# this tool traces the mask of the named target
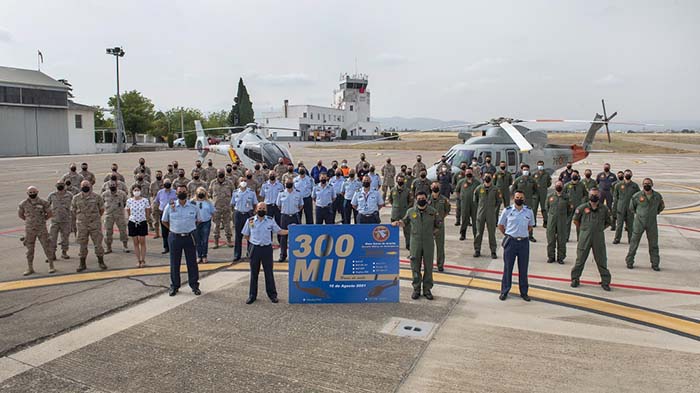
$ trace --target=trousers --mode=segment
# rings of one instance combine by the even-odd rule
[[[269,298],[276,298],[277,294],[273,270],[273,251],[271,245],[262,246],[252,245],[251,248],[250,265],[251,273],[250,280],[249,297],[257,298],[258,288],[258,278],[261,265],[264,271],[265,283],[266,292]]]
[[[189,285],[193,290],[199,288],[199,279],[198,266],[196,260],[196,248],[195,233],[191,232],[185,236],[169,232],[168,237],[170,252],[170,267],[171,287],[176,289],[180,288],[181,284],[180,269],[182,256],[183,252],[185,255]]]
[[[290,224],[299,224],[299,218],[298,214],[282,214],[281,217],[280,229],[288,229]],[[286,259],[288,254],[287,255],[288,239],[288,235],[279,235],[280,253],[280,260],[282,261]]]
[[[234,259],[241,258],[242,254],[242,241],[243,239],[242,230],[245,224],[246,220],[252,216],[252,211],[247,212],[243,212],[235,211],[235,232],[234,255]]]
[[[510,236],[506,236],[503,241],[504,253],[504,268],[501,286],[501,294],[507,294],[512,286],[512,276],[516,258],[517,259],[519,278],[519,291],[521,295],[527,295],[529,287],[528,280],[529,250],[529,239],[525,238],[518,240]]]

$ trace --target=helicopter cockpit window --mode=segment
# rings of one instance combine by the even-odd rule
[[[480,153],[479,151],[478,161],[477,159],[478,164],[483,164],[485,163],[485,159],[487,156],[490,157],[492,156],[491,151],[481,151]]]
[[[470,163],[472,158],[474,154],[474,150],[459,150],[457,151],[456,151],[450,162],[448,158],[448,161],[454,166],[458,166],[463,162]]]
[[[258,146],[248,146],[244,148],[244,154],[252,160],[256,162],[262,162],[263,158],[260,147]]]
[[[267,143],[262,146],[264,162],[268,164],[271,167],[277,164],[280,157],[285,158],[286,156],[282,151],[276,144],[272,143]]]

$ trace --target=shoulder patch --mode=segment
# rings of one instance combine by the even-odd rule
[[[554,201],[555,198],[553,196],[549,198],[550,203],[551,202]]]
[[[576,207],[575,214],[579,214],[580,212],[581,211],[577,208]]]
[[[584,209],[584,213],[589,214],[591,210],[591,209],[587,207],[585,208]]]
[[[640,202],[644,202],[645,201],[645,197],[644,196],[640,196],[639,200]]]

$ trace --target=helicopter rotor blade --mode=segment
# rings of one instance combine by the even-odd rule
[[[601,99],[603,111],[603,115],[604,117],[605,125],[608,141],[610,144],[611,142],[611,138],[608,124],[610,119],[608,117],[606,111],[605,103],[604,99]]]
[[[534,148],[524,137],[519,130],[514,127],[513,125],[508,122],[501,122],[500,127],[504,129],[520,149],[521,152],[528,152]]]

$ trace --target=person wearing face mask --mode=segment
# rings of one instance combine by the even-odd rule
[[[396,178],[396,185],[391,190],[389,194],[388,200],[391,205],[391,223],[402,219],[405,215],[407,211],[413,204],[413,198],[408,186],[406,184],[404,174],[399,174]],[[410,251],[410,221],[403,226],[403,231],[406,249]]]
[[[381,177],[375,172],[375,168],[374,166],[370,166],[367,174],[370,178],[371,184],[371,189],[375,190],[379,190],[381,188],[382,182]]]
[[[86,260],[88,252],[88,242],[90,238],[92,240],[99,267],[103,270],[107,269],[104,259],[104,249],[102,244],[103,240],[101,216],[104,214],[104,202],[101,196],[93,192],[90,182],[84,180],[81,183],[80,193],[74,195],[71,204],[71,212],[77,218],[76,227],[77,231],[76,240],[79,244],[80,248],[79,254],[80,260],[79,266],[76,271],[79,272],[86,270]]]
[[[634,219],[634,212],[629,209],[630,203],[633,196],[640,191],[640,187],[636,182],[632,181],[632,171],[627,168],[623,174],[623,180],[616,183],[613,189],[613,205],[612,214],[616,216],[620,225],[616,229],[613,244],[619,244],[622,236],[623,229],[627,230],[627,235],[628,243],[631,243],[632,230]]]
[[[537,216],[538,208],[541,210],[543,218],[543,227],[547,228],[547,214],[545,206],[548,190],[552,183],[551,175],[545,171],[544,162],[540,160],[537,163],[537,170],[532,177],[537,184],[537,193],[536,191],[533,212],[536,218]]]
[[[300,214],[300,222],[303,215],[306,224],[313,224],[313,206],[311,194],[314,186],[314,182],[312,178],[308,176],[305,168],[301,167],[299,170],[299,175],[294,181],[295,189],[299,191],[303,197],[304,205],[303,211]]]
[[[381,194],[376,190],[371,189],[371,181],[369,176],[365,176],[362,180],[362,189],[355,193],[351,202],[353,209],[357,210],[359,222],[361,224],[377,224],[381,223],[379,211],[384,204],[384,200],[381,198]]]
[[[33,186],[27,187],[27,198],[19,204],[18,213],[19,218],[25,222],[25,236],[21,239],[25,247],[27,247],[27,269],[23,274],[25,277],[34,273],[33,264],[36,239],[38,239],[43,249],[49,264],[49,273],[53,273],[56,271],[54,267],[55,253],[51,253],[51,244],[46,225],[47,220],[52,217],[51,206],[49,202],[38,197],[38,189]]]
[[[260,195],[267,207],[267,214],[274,219],[277,224],[281,226],[281,220],[280,211],[276,204],[278,195],[280,192],[284,191],[285,186],[281,183],[277,181],[277,177],[275,171],[269,171],[269,175],[268,180],[261,186]]]
[[[88,180],[93,187],[96,181],[96,178],[94,174],[88,170],[88,165],[86,162],[82,162],[84,163],[81,163],[81,170],[79,173],[82,177],[83,180]],[[80,183],[78,182],[74,183],[71,183],[77,185]]]
[[[451,188],[452,192],[457,192],[457,185],[466,175],[467,163],[464,161],[460,163],[460,170],[455,173],[452,177],[451,184]],[[456,208],[456,217],[455,226],[461,226],[461,204],[459,203],[459,199],[457,199]]]
[[[578,287],[580,284],[580,279],[587,259],[591,250],[601,278],[601,287],[606,291],[610,291],[611,274],[607,268],[607,259],[604,229],[611,224],[611,218],[610,213],[607,207],[603,205],[600,196],[600,191],[596,188],[592,188],[588,195],[588,202],[581,204],[575,209],[573,221],[577,228],[579,234],[577,246],[577,256],[575,264],[571,271],[571,287]]]
[[[242,238],[241,231],[247,219],[253,215],[253,210],[258,202],[255,194],[252,189],[249,188],[246,180],[239,182],[239,187],[232,195],[230,203],[234,211],[234,223],[235,227],[234,232],[235,236],[233,261],[236,262],[240,260],[242,256]]]
[[[603,172],[599,173],[596,178],[600,192],[601,201],[604,202],[605,206],[610,210],[613,202],[612,189],[613,184],[617,181],[617,176],[610,170],[610,166],[609,162],[604,164]]]
[[[339,168],[337,170],[329,172],[329,183],[333,189],[336,195],[336,197],[333,203],[333,213],[332,211],[333,222],[335,222],[337,214],[340,214],[341,218],[340,221],[342,222],[344,199],[342,192],[342,187],[345,180]]]
[[[431,193],[428,199],[429,205],[434,208],[437,212],[440,223],[438,230],[434,237],[436,252],[436,262],[438,271],[444,271],[445,253],[445,220],[451,210],[451,205],[448,197],[446,197],[440,193],[440,183],[434,181],[431,185]]]
[[[172,188],[172,184],[171,180],[166,178],[163,182],[163,188],[159,190],[154,198],[153,205],[158,206],[158,211],[161,212],[159,218],[160,226],[160,230],[162,234],[162,239],[163,249],[162,254],[165,254],[169,252],[169,246],[168,239],[169,231],[167,226],[162,223],[162,213],[167,205],[177,198],[176,191]]]
[[[204,169],[203,169],[201,160],[197,159],[195,162],[195,167],[192,169],[190,174],[191,178],[194,178],[195,172],[199,172],[200,180],[205,181],[207,181],[206,180],[203,173]],[[194,195],[193,191],[190,195]]]
[[[207,161],[207,165],[204,169],[202,173],[202,180],[204,180],[208,184],[215,180],[217,175],[218,171],[216,167],[214,167],[212,159],[208,159]]]
[[[117,189],[116,181],[109,183],[108,190],[102,193],[102,198],[104,202],[105,218],[104,216],[105,234],[104,240],[105,242],[105,255],[112,252],[113,231],[115,224],[119,232],[119,237],[123,244],[123,249],[126,253],[130,252],[128,248],[128,241],[127,228],[125,214],[126,203],[128,196],[124,191]]]
[[[167,167],[166,173],[164,174],[164,178],[169,180],[173,182],[177,179],[178,175],[174,168],[172,164],[168,164]]]
[[[282,181],[282,177],[287,171],[287,166],[284,162],[284,158],[279,156],[277,164],[273,167],[273,170],[276,174],[277,178],[281,181]]]
[[[315,184],[318,184],[320,181],[320,177],[321,173],[327,173],[328,169],[324,166],[323,165],[321,160],[318,160],[317,165],[312,168],[311,171],[311,176],[313,179]]]
[[[503,207],[505,208],[509,206],[510,202],[510,187],[513,183],[513,177],[511,173],[508,169],[505,161],[501,161],[499,164],[499,168],[496,172],[494,176],[494,185],[501,191],[502,197]],[[496,212],[498,216],[498,209]]]
[[[357,217],[357,210],[353,208],[352,201],[355,195],[362,187],[362,182],[358,179],[356,179],[356,175],[354,170],[350,170],[348,176],[341,189],[344,200],[343,215],[343,224],[351,224],[351,219],[354,224],[358,224]]]
[[[72,184],[80,184],[81,180],[86,180],[78,173],[76,163],[70,163],[69,166],[69,171],[62,176],[61,179],[63,181],[69,180]]]
[[[405,182],[407,189],[408,187],[410,191],[411,190],[413,183],[416,178],[413,171],[412,172],[412,168],[407,168],[405,174],[406,184]]]
[[[565,185],[571,181],[571,178],[573,174],[573,166],[572,162],[567,162],[565,170],[561,172],[559,176],[559,180]]]
[[[480,167],[482,177],[486,175],[486,174],[490,174],[493,176],[497,171],[496,167],[492,164],[492,157],[487,155],[485,158],[485,164]]]
[[[287,181],[290,180],[293,182],[294,180],[298,175],[294,170],[293,164],[292,166],[291,164],[286,167],[287,168],[286,172],[282,175],[281,179],[281,182],[286,184]]]
[[[112,163],[111,168],[111,172],[107,173],[105,177],[104,178],[103,182],[107,182],[112,180],[111,178],[112,176],[116,176],[118,181],[125,183],[125,179],[123,175],[118,172],[118,166],[116,163]]]
[[[187,178],[185,176],[185,170],[181,168],[177,170],[177,174],[178,176],[172,183],[173,187],[176,188],[180,186],[185,186],[183,187],[187,188],[187,184],[191,181]]]
[[[498,210],[501,203],[502,197],[500,190],[493,185],[493,174],[486,172],[483,178],[483,183],[476,188],[473,195],[473,205],[476,209],[476,235],[474,239],[474,257],[480,257],[481,253],[481,247],[485,229],[488,231],[489,245],[492,260],[497,258],[496,250],[497,246],[496,237],[495,233],[497,224]]]
[[[67,253],[69,248],[69,238],[72,226],[71,205],[73,194],[65,190],[65,183],[60,179],[56,185],[56,190],[48,195],[47,201],[50,205],[52,217],[49,231],[50,247],[52,258],[50,259],[56,260],[56,253],[58,242],[59,233],[61,237],[62,259],[70,259]]]
[[[474,237],[476,237],[476,216],[477,210],[474,204],[473,196],[474,192],[481,182],[474,177],[473,168],[467,166],[465,176],[457,185],[457,190],[456,190],[458,202],[460,205],[461,215],[460,240],[466,240],[466,235],[467,227],[472,225],[472,232]]]
[[[611,210],[612,216],[612,224],[610,228],[612,232],[616,232],[617,216],[616,212],[615,193],[615,188],[617,184],[624,181],[624,172],[619,170],[616,174],[617,179],[612,185],[613,201]],[[625,229],[629,232],[632,229]],[[592,180],[595,181],[595,179]]]
[[[120,190],[126,193],[128,192],[128,188],[127,188],[125,183],[121,181],[118,180],[118,176],[117,176],[113,174],[108,181],[104,182],[100,191],[100,192],[104,192],[108,190],[111,183],[117,184],[116,185],[118,190]]]
[[[343,176],[343,177],[347,178],[349,174],[351,168],[349,166],[347,162],[347,160],[342,160],[340,166],[340,170]]]
[[[569,241],[574,212],[576,207],[588,201],[588,193],[585,188],[585,187],[580,181],[580,176],[577,170],[573,170],[571,178],[571,182],[564,184],[564,189],[569,200],[570,208],[570,213],[568,223],[567,243]],[[578,239],[579,230],[577,226],[576,230]]]
[[[528,164],[523,164],[521,167],[521,176],[515,179],[514,183],[511,187],[511,191],[520,190],[524,192],[525,196],[525,204],[534,211],[536,209],[537,197],[539,190],[538,183],[533,177]],[[535,227],[536,223],[537,217],[535,216]],[[530,240],[534,242],[534,236]]]
[[[568,221],[573,209],[570,204],[567,195],[564,191],[563,183],[560,180],[556,181],[554,191],[549,193],[545,206],[548,218],[548,222],[546,234],[547,238],[547,263],[553,263],[556,259],[556,263],[563,264],[566,257],[566,245],[568,230]]]
[[[472,168],[473,174],[476,179],[482,179],[481,168],[476,157],[473,157],[470,166]]]
[[[328,182],[327,174],[325,172],[320,174],[319,180],[319,184],[315,185],[312,192],[312,199],[315,205],[316,224],[334,224],[333,205],[336,198],[336,194],[334,189]]]
[[[423,294],[429,301],[434,299],[431,291],[433,286],[433,271],[434,238],[439,230],[439,226],[443,225],[439,214],[433,207],[429,206],[427,194],[422,191],[416,194],[416,204],[408,209],[403,217],[399,220],[391,222],[391,226],[410,227],[411,236],[410,245],[410,258],[412,273],[412,282],[413,290],[411,298],[416,301],[421,295],[421,289]],[[421,275],[421,268],[423,271]]]
[[[413,166],[412,169],[412,173],[419,174],[423,170],[427,170],[426,166],[422,161],[422,156],[417,154],[416,158],[416,162]]]
[[[395,186],[396,168],[392,163],[391,158],[387,158],[386,163],[381,169],[381,173],[382,179],[381,183],[382,197],[386,200],[387,193]]]
[[[218,249],[221,230],[224,230],[228,245],[232,248],[231,236],[232,238],[231,225],[232,219],[230,203],[235,186],[227,179],[224,170],[220,169],[217,175],[217,179],[211,182],[209,188],[209,193],[214,202],[215,212],[213,216],[214,230],[214,249]]]
[[[227,164],[225,170],[225,179],[229,181],[233,186],[234,188],[238,186],[239,181],[242,176],[243,175],[239,173],[237,165],[235,171],[233,167],[231,164]]]
[[[199,210],[200,216],[200,220],[197,224],[195,237],[197,242],[196,246],[197,262],[206,264],[208,262],[207,258],[208,252],[208,241],[211,228],[211,221],[216,209],[208,197],[207,190],[205,187],[200,187],[195,190],[193,201]]]
[[[151,213],[149,199],[142,195],[143,190],[140,186],[136,185],[132,188],[132,197],[126,200],[126,210],[128,218],[128,234],[132,239],[139,269],[145,266],[146,245],[145,238],[148,233],[147,218]]]
[[[366,160],[366,158],[365,153],[361,153],[360,156],[360,161],[356,164],[355,169],[356,175],[357,173],[359,178],[359,173],[363,171],[363,169],[366,165],[368,168],[370,164]]]
[[[176,190],[177,199],[165,205],[161,222],[169,229],[168,239],[170,252],[170,273],[171,283],[169,291],[169,296],[175,296],[178,292],[181,285],[180,271],[182,255],[184,252],[187,266],[188,284],[195,295],[202,295],[199,286],[199,275],[196,257],[196,231],[197,225],[201,220],[200,210],[195,202],[187,200],[187,186],[178,186]]]
[[[130,186],[129,190],[129,194],[133,195],[133,190],[137,185],[140,189],[140,196],[148,200],[150,206],[151,199],[154,194],[151,194],[151,186],[150,182],[145,179],[145,175],[142,173],[140,173],[136,176],[135,183]],[[152,216],[153,214],[152,207],[149,210],[150,214],[146,218],[147,223],[149,231],[154,231],[153,221]]]
[[[151,219],[154,231],[155,232],[154,239],[160,238],[160,232],[161,228],[160,219],[162,215],[162,211],[156,199],[156,196],[163,187],[163,175],[161,170],[157,170],[155,175],[155,179],[150,183],[150,191],[149,193],[152,198],[152,219]]]
[[[194,198],[196,193],[196,190],[201,187],[208,188],[208,183],[204,181],[201,177],[202,171],[198,170],[194,170],[192,173],[192,180],[187,183],[188,195]]]
[[[272,303],[278,303],[276,287],[274,279],[273,264],[273,252],[271,239],[274,234],[288,236],[288,230],[282,229],[277,225],[273,219],[267,216],[266,207],[265,202],[259,202],[256,207],[256,215],[245,222],[242,233],[250,245],[251,252],[250,259],[250,281],[249,294],[246,304],[252,304],[257,299],[258,285],[258,278],[261,265],[264,271],[266,292],[269,298]]]
[[[449,166],[442,166],[437,176],[437,181],[439,185],[440,190],[440,194],[444,196],[449,199],[451,195],[452,191],[452,182],[453,176],[451,170]]]
[[[595,179],[593,178],[592,177],[592,171],[589,169],[585,169],[584,173],[584,177],[581,181],[586,189],[588,193],[593,187],[597,187],[597,183]]]
[[[299,224],[299,213],[303,207],[303,199],[300,192],[294,189],[294,184],[292,180],[287,180],[285,184],[285,190],[277,194],[276,206],[279,208],[281,217],[280,220],[280,227],[286,230],[290,226],[288,225]],[[287,257],[287,246],[288,236],[284,235],[278,235],[278,238],[280,246],[280,253],[279,262],[285,262]]]
[[[512,275],[516,258],[517,260],[519,279],[519,291],[522,299],[529,302],[531,300],[528,294],[529,287],[528,278],[529,254],[529,238],[535,222],[533,213],[531,209],[525,205],[526,197],[524,192],[520,190],[515,190],[514,194],[513,204],[507,207],[501,214],[498,221],[498,229],[504,236],[502,243],[504,249],[503,254],[504,266],[499,299],[505,302],[512,285]]]
[[[256,196],[256,199],[259,199],[258,196],[261,185],[262,184],[259,184],[254,176],[254,172],[250,170],[246,170],[245,173],[245,177],[239,180],[240,181],[245,181],[247,185],[247,188],[251,190]]]
[[[427,171],[424,169],[419,172],[419,177],[414,180],[411,186],[411,190],[414,196],[419,192],[423,192],[427,195],[431,192],[430,188],[431,182],[427,177]]]
[[[135,179],[141,173],[146,181],[150,182],[151,178],[151,171],[150,167],[146,166],[145,163],[145,159],[141,156],[138,161],[138,165],[134,168],[133,173]]]
[[[635,255],[640,243],[642,235],[646,232],[649,250],[651,266],[654,271],[660,271],[660,259],[658,241],[658,231],[657,216],[665,209],[665,204],[662,195],[653,189],[653,180],[650,178],[645,178],[642,183],[643,189],[633,195],[629,207],[630,213],[634,215],[632,226],[632,233],[628,253],[626,257],[626,264],[629,269],[633,269]]]

